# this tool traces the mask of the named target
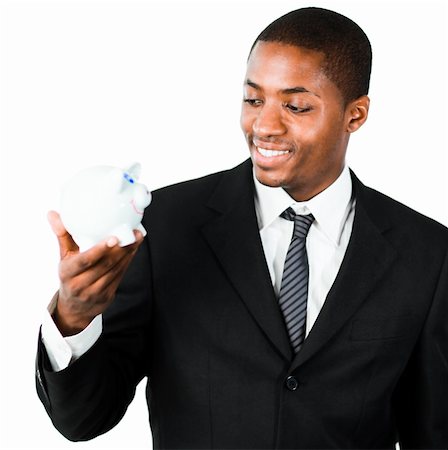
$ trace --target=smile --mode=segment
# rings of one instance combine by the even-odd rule
[[[290,153],[289,152],[289,150],[273,150],[265,149],[260,147],[256,147],[258,152],[263,156],[268,158],[272,157],[276,157]]]
[[[143,216],[143,211],[140,211],[136,206],[134,200],[130,200],[132,201],[130,202],[133,208],[134,212],[138,214],[139,215]]]

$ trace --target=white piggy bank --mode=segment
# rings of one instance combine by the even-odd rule
[[[125,170],[109,166],[95,166],[81,171],[65,184],[61,193],[60,215],[64,225],[82,251],[86,250],[102,240],[110,236],[117,236],[120,246],[125,246],[135,242],[134,229],[140,230],[146,236],[146,231],[141,224],[144,210],[149,204],[151,200],[151,195],[145,185],[137,182],[141,169],[141,165],[137,163]]]

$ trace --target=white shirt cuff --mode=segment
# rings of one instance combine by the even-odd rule
[[[68,367],[73,362],[89,350],[99,338],[102,332],[102,315],[96,316],[88,326],[81,332],[73,336],[63,337],[52,319],[51,315],[55,308],[58,296],[56,293],[44,314],[41,331],[43,344],[44,344],[53,370],[60,371]]]

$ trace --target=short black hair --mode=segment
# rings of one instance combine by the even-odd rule
[[[339,89],[346,104],[352,100],[368,94],[372,61],[372,52],[369,40],[363,30],[352,20],[336,12],[321,8],[309,7],[292,11],[275,20],[262,31],[253,44],[251,53],[258,41],[269,42],[276,42],[305,48],[323,53],[325,58],[322,69],[324,73]]]

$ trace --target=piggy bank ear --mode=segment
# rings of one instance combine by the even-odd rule
[[[138,180],[140,176],[141,172],[141,164],[137,162],[134,162],[130,167],[125,170],[125,172],[131,176],[134,180]]]
[[[121,169],[116,168],[112,168],[108,174],[107,184],[110,190],[115,193],[118,193],[123,190],[126,185],[127,181],[125,177],[125,175]]]

